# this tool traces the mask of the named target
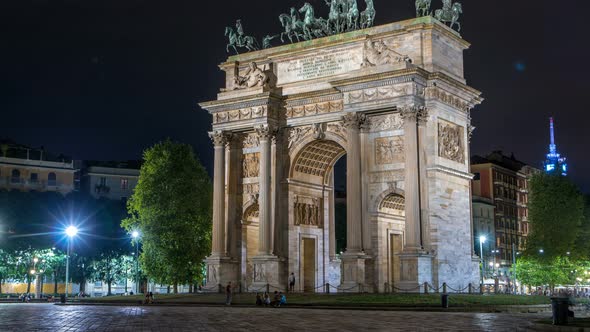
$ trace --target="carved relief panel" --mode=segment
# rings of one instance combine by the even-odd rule
[[[259,176],[259,153],[251,153],[247,154],[243,154],[243,177],[246,178],[254,178]]]
[[[321,200],[319,198],[302,196],[296,196],[295,199],[294,209],[295,217],[295,226],[304,225],[323,227],[322,219],[321,208],[320,204]]]
[[[369,118],[369,129],[371,132],[375,132],[391,130],[401,130],[403,127],[403,119],[399,113],[390,114],[375,116]]]
[[[464,133],[464,128],[458,125],[444,121],[439,121],[438,126],[438,134],[439,156],[446,159],[460,163],[465,163],[465,158]]]
[[[395,136],[391,137],[375,138],[375,159],[377,165],[383,165],[388,164],[401,163],[405,161],[404,152],[404,143],[403,136]]]

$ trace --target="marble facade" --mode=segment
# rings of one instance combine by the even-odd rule
[[[468,86],[463,75],[463,51],[470,46],[454,31],[429,16],[310,41],[233,56],[219,66],[226,75],[226,82],[216,100],[199,104],[212,115],[212,138],[215,150],[213,232],[213,249],[207,260],[208,289],[230,281],[250,290],[262,289],[268,284],[273,288],[286,289],[288,276],[295,273],[297,290],[324,292],[326,282],[332,290],[381,292],[393,289],[417,290],[425,281],[437,289],[444,283],[457,290],[479,282],[478,261],[472,249],[469,158],[470,110],[481,102],[480,92]],[[342,155],[347,155],[347,249],[341,254],[335,252],[334,193],[334,165]]]

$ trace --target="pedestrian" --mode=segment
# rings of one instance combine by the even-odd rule
[[[263,305],[263,301],[261,296],[260,293],[256,293],[256,306],[261,306]]]
[[[283,305],[286,305],[287,304],[286,297],[282,292],[279,292],[279,296],[280,300],[279,301],[279,305],[278,305],[279,307]]]
[[[277,290],[276,292],[275,290],[273,300],[271,303],[272,306],[274,307],[278,307],[280,302],[280,296]]]
[[[295,282],[295,278],[294,273],[291,273],[288,280],[289,282],[289,292],[294,292]]]
[[[232,299],[232,286],[231,281],[227,283],[226,290],[226,305],[231,305]]]
[[[264,304],[265,306],[269,306],[271,304],[270,297],[267,291],[266,293],[265,291],[264,296]]]

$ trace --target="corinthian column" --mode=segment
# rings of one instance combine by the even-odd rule
[[[267,125],[260,125],[255,128],[260,138],[260,142],[259,197],[259,256],[267,256],[271,255],[272,235],[271,182],[271,155],[270,146],[272,137],[274,134],[273,130]]]
[[[405,173],[404,185],[406,222],[405,227],[406,238],[405,251],[418,251],[422,249],[421,232],[420,191],[419,176],[418,141],[417,120],[419,113],[419,109],[415,107],[407,107],[400,110],[404,121]]]
[[[212,250],[212,257],[226,257],[225,236],[225,146],[229,137],[228,133],[220,131],[215,131],[208,133],[214,144],[214,176],[213,199],[213,227]]]
[[[362,252],[362,234],[361,178],[361,160],[360,137],[360,127],[365,117],[356,113],[351,113],[343,116],[343,123],[346,128],[348,145],[347,158],[347,253],[358,253]]]

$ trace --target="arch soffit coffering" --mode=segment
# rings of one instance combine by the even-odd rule
[[[342,156],[346,154],[346,145],[343,139],[337,135],[326,133],[324,139],[316,139],[313,135],[309,135],[299,140],[291,151],[290,158],[292,160],[289,172],[289,178],[297,178],[297,173],[314,175],[322,178],[323,184],[329,183],[329,177],[331,169]]]
[[[390,188],[385,190],[380,194],[376,197],[373,203],[373,210],[377,213],[381,213],[392,214],[385,211],[383,209],[384,204],[387,204],[389,199],[392,199],[397,197],[402,199],[405,207],[405,193],[403,189],[397,188]],[[401,217],[405,217],[405,209],[402,215],[397,214],[393,214]]]

